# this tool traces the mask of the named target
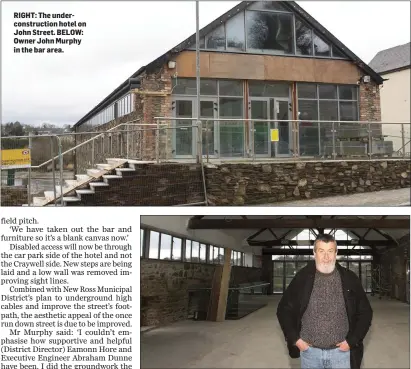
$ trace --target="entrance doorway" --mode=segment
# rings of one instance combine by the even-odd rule
[[[254,153],[256,157],[287,157],[292,155],[292,130],[289,122],[270,122],[258,121],[259,119],[264,120],[286,120],[290,119],[289,98],[258,98],[251,98],[249,109],[249,116],[253,119],[257,119],[254,123],[250,125],[252,131],[250,135],[250,147],[254,149]],[[278,129],[279,142],[271,142],[271,129]]]
[[[185,97],[173,100],[172,105],[173,113],[173,117],[175,117],[173,135],[173,153],[175,158],[192,158],[196,156],[197,150],[197,130],[191,127],[196,124],[197,110],[197,101],[195,97]],[[202,120],[202,155],[206,157],[207,153],[211,157],[215,157],[218,152],[217,131],[217,125],[215,120],[218,116],[218,106],[216,98],[201,98],[200,103],[200,118],[204,118],[207,120]],[[186,119],[180,120],[177,118],[193,118],[192,120]]]

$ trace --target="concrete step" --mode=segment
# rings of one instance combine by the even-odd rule
[[[95,188],[96,187],[108,187],[109,185],[108,183],[104,182],[90,182],[89,185],[91,189]]]
[[[119,165],[124,163],[128,161],[126,159],[116,158],[107,158],[106,160],[108,164],[115,165]]]
[[[124,177],[117,175],[103,175],[102,177],[105,183],[109,183],[107,182],[111,179],[120,179]]]
[[[77,195],[78,195],[82,196],[80,195],[91,194],[95,194],[95,191],[91,189],[78,189],[80,190],[76,190]]]
[[[64,197],[63,195],[63,203],[72,202],[78,202],[82,200],[78,197],[71,196],[69,197]]]
[[[121,176],[123,176],[123,172],[125,174],[130,173],[134,173],[136,172],[135,169],[131,168],[116,168],[116,175]]]
[[[66,187],[71,188],[78,186],[81,182],[82,181],[74,180],[65,180],[65,183]]]
[[[95,177],[100,176],[98,175],[104,171],[97,169],[96,169],[87,169],[87,175],[90,177]]]
[[[91,177],[85,174],[79,174],[75,175],[78,181],[86,181],[90,179],[91,179]]]
[[[112,169],[112,165],[108,164],[97,164],[96,167],[97,168],[101,170],[108,170]]]
[[[55,199],[54,192],[55,191],[44,191],[44,196],[48,202],[49,201]],[[58,193],[56,193],[56,196],[58,196]]]
[[[32,205],[35,206],[42,206],[46,201],[47,200],[46,197],[34,197],[32,200]]]

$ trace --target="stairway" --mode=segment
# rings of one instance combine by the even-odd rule
[[[120,179],[128,175],[135,175],[138,170],[137,164],[153,163],[144,161],[126,159],[112,158],[108,158],[106,164],[98,164],[93,168],[87,170],[86,174],[79,174],[75,175],[76,179],[70,180],[63,180],[63,206],[65,206],[69,203],[81,202],[81,196],[95,194],[95,189],[98,187],[110,187],[110,179]],[[33,197],[31,206],[54,206],[57,202],[57,206],[61,206],[60,192],[61,190],[60,185],[56,185],[56,193],[52,190],[44,191],[44,197]],[[28,206],[27,204],[22,206]]]

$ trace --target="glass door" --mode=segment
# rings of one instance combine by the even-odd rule
[[[254,121],[250,126],[252,130],[252,134],[250,136],[251,141],[250,145],[253,149],[256,157],[271,157],[270,132],[270,122],[262,122]],[[250,106],[250,115],[251,119],[258,119],[265,120],[269,119],[269,99],[260,99],[256,100],[252,99]]]
[[[195,149],[194,145],[195,139],[195,129],[191,128],[194,120],[187,120],[189,119],[179,120],[178,118],[195,118],[195,111],[194,98],[180,98],[172,102],[174,115],[177,119],[175,120],[173,134],[173,152],[175,157],[184,158],[195,156]]]
[[[275,156],[279,157],[292,156],[292,130],[291,123],[287,122],[275,122],[274,126],[278,131],[279,141],[275,143]],[[274,119],[279,120],[289,120],[289,100],[276,98],[274,101]]]
[[[211,157],[216,156],[217,151],[216,150],[217,145],[216,140],[216,127],[214,119],[218,118],[218,108],[217,99],[211,98],[202,98],[200,101],[200,118],[206,118],[202,120],[202,152],[203,156],[207,156]]]

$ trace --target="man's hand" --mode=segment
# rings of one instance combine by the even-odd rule
[[[346,340],[342,342],[337,344],[336,346],[342,351],[349,351],[350,349],[350,348]]]
[[[296,346],[299,348],[300,352],[303,351],[307,350],[309,346],[308,343],[307,343],[301,339],[300,339],[296,342]]]

